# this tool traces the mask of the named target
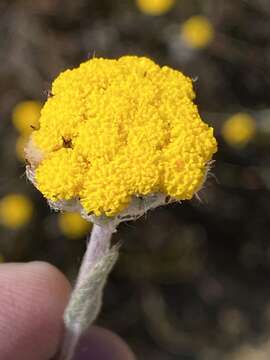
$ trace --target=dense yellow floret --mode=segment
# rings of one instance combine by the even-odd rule
[[[81,64],[79,68],[62,72],[52,85],[52,96],[48,99],[41,112],[40,129],[34,132],[32,139],[34,145],[42,152],[43,158],[36,170],[35,175],[38,187],[45,197],[53,201],[77,198],[89,214],[113,216],[122,211],[130,202],[133,196],[147,195],[157,192],[165,193],[176,199],[190,199],[201,186],[205,176],[208,163],[217,147],[212,128],[208,127],[201,119],[193,102],[195,96],[190,78],[186,77],[180,72],[165,66],[160,67],[152,61],[144,57],[126,56],[117,60],[93,59]]]
[[[69,238],[74,239],[79,238],[83,236],[89,232],[90,227],[90,223],[85,220],[81,217],[79,213],[73,212],[67,212],[59,214],[58,222],[59,226],[59,227],[62,233]]]
[[[137,5],[140,10],[145,13],[149,15],[161,15],[165,13],[171,9],[175,3],[175,0],[136,0]]]
[[[5,226],[14,229],[16,229],[28,223],[32,216],[33,212],[33,207],[32,203],[29,198],[24,195],[20,194],[14,194],[16,193],[7,195],[0,200],[0,223]]]
[[[196,48],[202,48],[207,46],[213,40],[215,32],[214,33],[214,28],[212,24],[206,17],[199,15],[193,16],[183,23],[181,27],[181,37],[189,47]]]
[[[19,132],[24,135],[28,135],[32,132],[34,128],[38,128],[39,126],[39,120],[41,108],[42,106],[40,102],[34,101],[23,101],[25,102],[18,103],[14,108],[12,115],[12,120],[14,125]]]
[[[256,130],[256,123],[254,119],[249,114],[245,113],[237,113],[226,120],[223,125],[222,129],[222,133],[223,137],[228,144],[232,146],[244,146],[254,137]]]

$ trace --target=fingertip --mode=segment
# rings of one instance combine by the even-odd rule
[[[5,264],[0,266],[0,286],[1,290],[0,295],[0,321],[1,325],[0,334],[0,348],[1,358],[6,360],[18,358],[32,360],[40,358],[49,358],[55,354],[62,334],[62,315],[70,294],[70,286],[64,275],[56,268],[48,263],[40,262],[33,262],[24,264]]]
[[[41,285],[43,281],[47,287],[48,291],[54,290],[58,296],[65,301],[67,300],[70,294],[71,290],[71,285],[66,277],[58,268],[51,264],[43,261],[34,261],[28,263],[22,264],[28,269],[26,270],[34,274],[35,272],[36,280],[41,281]]]
[[[125,342],[117,335],[106,329],[94,326],[87,331],[82,337],[77,347],[75,355],[73,359],[76,360],[87,360],[91,359],[106,360],[135,360],[135,355]]]

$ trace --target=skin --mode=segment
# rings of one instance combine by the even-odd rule
[[[69,282],[62,273],[50,264],[42,262],[33,262],[24,264],[12,263],[0,265],[0,352],[2,360],[42,360],[57,359],[56,355],[60,345],[63,332],[62,315],[70,294],[71,288]],[[93,327],[84,335],[79,344],[74,360],[98,359],[103,360],[135,360],[134,355],[125,343],[116,335],[105,329]]]

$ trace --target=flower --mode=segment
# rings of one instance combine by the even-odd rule
[[[45,104],[41,112],[40,128],[33,133],[25,154],[32,165],[30,178],[34,175],[34,184],[50,202],[69,201],[78,200],[87,214],[115,216],[126,209],[134,198],[150,196],[157,193],[162,193],[176,200],[190,199],[201,187],[206,175],[209,162],[217,148],[212,129],[200,119],[196,105],[192,102],[195,96],[192,85],[192,80],[181,73],[166,66],[160,67],[148,58],[132,56],[125,56],[115,60],[96,58],[84,62],[77,68],[63,72],[57,77],[52,86],[52,95]]]
[[[29,198],[22,194],[11,193],[0,199],[0,223],[5,226],[12,229],[16,229],[21,227],[28,223],[32,217],[33,211],[33,207],[32,203]]]
[[[40,111],[42,106],[40,102],[36,101],[24,101],[22,102],[17,104],[14,109],[12,115],[12,120],[15,127],[21,134],[28,135],[33,131],[33,128],[37,128],[39,127],[39,123]]]
[[[236,113],[225,121],[222,128],[222,134],[224,139],[229,145],[237,147],[242,147],[246,145],[254,136],[256,132],[256,123],[254,119],[249,114],[245,113]]]
[[[197,16],[193,16],[183,23],[181,27],[181,31],[180,35],[183,40],[189,47],[194,48],[203,48],[209,45],[209,43],[213,40],[214,36],[214,30],[213,26],[207,17],[202,16],[198,14]]]
[[[3,254],[0,253],[0,263],[4,263],[5,262],[5,258],[4,258]]]
[[[155,16],[157,15],[161,15],[165,13],[171,9],[174,5],[175,4],[175,0],[136,0],[137,5],[140,10],[144,13]]]
[[[83,236],[89,232],[90,227],[90,223],[83,219],[82,218],[78,213],[74,212],[67,212],[59,214],[58,221],[59,227],[63,234],[69,238],[73,239],[82,237]]]

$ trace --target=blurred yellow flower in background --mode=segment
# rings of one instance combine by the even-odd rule
[[[0,263],[4,263],[5,261],[5,260],[4,256],[0,253]]]
[[[73,239],[79,238],[85,235],[89,232],[91,225],[92,224],[83,219],[79,213],[73,212],[66,212],[64,213],[60,213],[58,219],[58,221],[59,227],[62,233],[67,237]]]
[[[140,10],[144,13],[155,16],[157,15],[161,15],[165,13],[171,9],[174,5],[175,4],[175,0],[136,0],[137,5]]]
[[[30,199],[24,195],[20,194],[12,193],[0,199],[0,224],[12,229],[16,229],[21,227],[27,224],[30,220],[33,214],[33,205]]]
[[[14,107],[12,115],[12,120],[15,127],[21,134],[28,135],[35,129],[39,127],[39,121],[40,113],[42,106],[41,102],[35,101],[24,101],[19,103]]]
[[[215,34],[214,28],[212,24],[207,17],[199,15],[193,16],[183,23],[181,26],[180,36],[187,45],[192,48],[203,48],[209,45],[213,39]]]
[[[222,135],[224,139],[229,145],[239,147],[245,146],[254,136],[256,132],[256,124],[255,119],[246,113],[237,113],[227,119],[224,123],[222,129]]]

